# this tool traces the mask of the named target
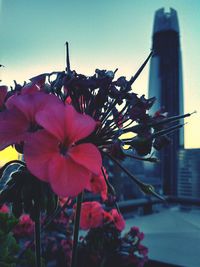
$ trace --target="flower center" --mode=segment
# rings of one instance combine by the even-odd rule
[[[30,122],[28,130],[28,132],[36,132],[37,131],[39,127],[38,127],[37,123],[32,121],[33,122]]]
[[[59,147],[60,155],[61,153],[64,157],[66,155],[68,148],[68,147],[65,143],[61,143],[60,142]]]

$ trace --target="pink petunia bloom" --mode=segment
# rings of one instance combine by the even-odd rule
[[[33,93],[21,95],[14,95],[7,100],[6,105],[7,109],[0,113],[0,150],[1,150],[12,144],[18,144],[26,139],[32,133],[38,128],[35,118],[36,113],[46,105],[54,105],[59,102],[62,103],[56,96],[46,94],[41,92],[36,92],[38,93]]]
[[[89,186],[86,188],[90,191],[96,194],[101,194],[101,197],[103,201],[106,201],[108,197],[107,196],[107,186],[102,172],[98,175],[94,175],[94,174],[91,176]],[[105,168],[104,167],[104,171],[106,175],[106,180],[108,177],[108,176],[105,170]]]
[[[104,211],[100,203],[99,203],[95,201],[91,202],[84,202],[82,205],[80,223],[80,228],[84,230],[88,230],[91,228],[95,228],[103,225]]]
[[[89,136],[94,130],[96,126],[96,123],[90,116],[78,113],[71,105],[58,104],[56,105],[52,105],[37,113],[36,120],[45,130],[41,130],[35,133],[29,141],[25,142],[24,151],[24,155],[27,166],[33,175],[44,181],[49,182],[54,192],[61,197],[71,196],[75,196],[85,188],[88,186],[91,175],[92,172],[97,175],[100,171],[102,163],[101,155],[97,148],[93,144],[87,143],[83,143],[77,144],[78,141]]]
[[[125,227],[125,222],[121,214],[120,215],[116,209],[112,209],[110,213],[112,215],[114,224],[115,224],[115,227],[120,231],[122,231]]]

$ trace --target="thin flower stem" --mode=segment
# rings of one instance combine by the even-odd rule
[[[110,191],[113,196],[114,196],[115,198],[116,194],[115,190],[106,177],[103,167],[101,167],[102,173],[104,177],[104,179],[106,183],[107,187]],[[115,200],[114,205],[117,210],[119,214],[121,213],[118,205],[116,201]]]
[[[173,132],[179,130],[177,129],[181,128],[186,124],[188,123],[183,123],[185,124],[182,124],[171,127],[168,128],[160,131],[158,131],[152,134],[149,139],[152,139],[157,137],[160,136],[167,134],[169,134]]]
[[[66,208],[69,204],[69,203],[71,200],[69,197],[62,207],[58,207],[53,214],[46,219],[42,227],[42,231],[46,229],[51,222],[56,218],[58,214]]]
[[[182,114],[184,115],[175,116],[163,119],[157,122],[154,122],[146,125],[149,127],[155,127],[165,124],[178,121],[185,118],[190,116],[196,112],[191,112],[193,113]]]
[[[151,57],[152,57],[153,53],[153,52],[152,50],[147,58],[138,70],[133,77],[132,76],[129,82],[130,87],[135,81],[138,77],[148,62]]]
[[[66,43],[66,70],[69,75],[70,71],[70,66],[69,51],[69,45],[67,41]]]
[[[123,115],[121,119],[120,120],[120,115],[122,115],[124,111],[128,108],[128,107],[127,103],[122,109],[120,112],[119,110],[117,123],[121,120],[127,115],[125,114]],[[116,125],[116,122],[114,118],[113,117],[112,123],[108,126],[111,127]]]
[[[82,192],[78,195],[77,200],[76,213],[75,217],[74,230],[73,237],[73,241],[72,256],[71,267],[77,267],[77,260],[78,244],[79,228],[80,223],[81,209],[82,200],[83,196],[83,192]]]
[[[131,78],[129,82],[128,81],[128,85],[127,87],[131,86],[133,84],[140,74],[149,60],[153,54],[153,52],[150,52],[149,56],[147,58],[142,65],[138,70],[134,76],[132,77]],[[110,113],[117,103],[120,98],[119,95],[109,106],[109,107],[106,113],[105,114],[101,119],[102,124],[104,123],[106,119],[110,116]]]
[[[115,124],[113,128],[112,128],[109,126],[105,128],[102,128],[101,134],[106,135],[108,135],[112,130],[112,132],[117,130],[118,129],[120,128],[116,125]],[[134,122],[131,122],[122,129],[122,130],[124,134],[124,128],[128,127],[129,125],[133,123]],[[130,118],[128,118],[124,120],[123,123],[123,124],[130,120]]]
[[[108,157],[117,165],[125,172],[123,173],[126,173],[132,181],[133,181],[139,186],[140,190],[146,194],[150,194],[165,202],[166,202],[165,198],[161,196],[157,193],[155,192],[154,188],[150,184],[146,184],[142,182],[135,177],[124,167],[120,164],[120,162],[111,155],[105,152],[101,152],[104,154]]]
[[[40,215],[40,205],[39,201],[36,201],[35,212],[36,210],[35,219],[35,257],[36,267],[41,267],[41,232]]]
[[[107,260],[106,256],[103,256],[103,257],[100,267],[105,267],[106,261]]]
[[[104,177],[104,179],[106,183],[108,189],[110,190],[111,194],[115,196],[116,194],[116,193],[113,187],[107,179],[104,171],[103,167],[101,167],[101,170]]]
[[[176,116],[171,117],[167,118],[161,120],[156,122],[157,121],[150,123],[145,124],[147,125],[142,124],[144,125],[134,125],[133,127],[126,129],[124,127],[123,131],[125,132],[129,132],[131,131],[137,133],[138,131],[143,132],[141,131],[147,129],[151,127],[155,127],[165,124],[178,121],[181,119],[188,117],[195,113],[195,110],[194,112],[185,114],[184,115]]]
[[[111,155],[107,153],[103,152],[103,153],[107,155],[107,157],[108,157],[117,165],[133,180],[138,186],[141,186],[142,184],[142,182],[140,181],[129,172],[126,168],[121,165],[117,159],[116,159]]]
[[[109,117],[112,110],[115,106],[116,105],[118,100],[119,100],[119,97],[117,98],[111,103],[110,104],[107,111],[106,111],[101,119],[102,125],[108,117]]]
[[[139,160],[146,161],[154,163],[156,163],[160,161],[158,159],[154,157],[150,157],[144,158],[133,155],[132,155],[125,153],[124,154],[125,156],[131,158]]]
[[[69,198],[64,204],[62,207],[60,207],[57,209],[55,211],[52,215],[47,218],[43,224],[41,228],[41,232],[43,232],[56,217],[57,215],[67,207],[71,199]],[[18,260],[20,260],[24,254],[26,250],[32,246],[34,242],[34,240],[32,239],[23,250],[19,253],[18,258]]]

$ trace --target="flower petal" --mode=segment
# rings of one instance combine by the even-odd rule
[[[10,97],[6,103],[7,108],[9,109],[13,107],[17,108],[18,109],[25,114],[25,115],[30,122],[35,122],[35,117],[36,113],[40,111],[42,109],[47,109],[48,111],[48,106],[53,106],[59,103],[62,103],[56,96],[52,95],[48,95],[42,92],[35,92],[33,93],[21,95],[15,95],[11,97]]]
[[[96,126],[96,123],[94,119],[88,115],[84,114],[78,113],[72,105],[66,104],[65,107],[65,133],[70,144],[84,138],[90,135],[94,130]]]
[[[40,91],[39,85],[38,87],[36,84],[30,83],[28,84],[26,84],[21,90],[21,95],[34,93]]]
[[[59,153],[58,141],[55,137],[44,130],[42,130],[33,134],[31,139],[26,141],[24,147],[24,155],[27,166],[31,173],[40,179],[44,181],[50,182],[51,186],[55,193],[62,197],[71,196],[76,196],[80,192],[86,187],[88,186],[89,180],[91,175],[90,171],[75,162],[69,157],[65,157]]]
[[[72,105],[67,104],[64,106],[62,102],[62,104],[56,104],[50,106],[42,110],[36,115],[36,121],[43,127],[48,131],[55,136],[61,141],[67,141],[68,144],[73,143],[81,139],[86,137],[91,134],[94,130],[96,126],[96,122],[90,116],[78,113]]]
[[[13,110],[6,110],[0,113],[0,150],[1,150],[12,144],[20,143],[20,142],[24,140],[25,136],[25,134],[29,126],[29,123],[23,113],[15,109],[11,109]]]
[[[80,228],[84,230],[87,230],[91,228],[95,228],[101,226],[102,226],[104,217],[104,211],[102,207],[99,202],[93,201],[91,202],[86,202],[82,203],[81,213],[80,224]]]
[[[95,145],[87,143],[82,144],[78,145],[77,145],[69,149],[68,153],[67,154],[77,163],[81,165],[89,170],[93,173],[97,175],[101,172],[102,160],[101,155],[99,151]]]
[[[49,105],[48,107],[43,109],[39,112],[36,115],[36,119],[37,123],[41,125],[43,127],[49,132],[53,135],[58,138],[58,140],[62,141],[65,139],[64,130],[65,126],[64,117],[65,109],[64,105],[60,100],[59,102]]]
[[[73,197],[77,195],[88,185],[90,177],[90,172],[86,169],[69,158],[70,157],[66,158],[64,156],[57,154],[58,155],[52,159],[49,168],[50,183],[53,190],[58,196],[64,197],[68,196]]]
[[[93,193],[97,194],[101,194],[101,197],[103,201],[106,201],[108,199],[107,192],[107,185],[103,174],[102,172],[98,175],[91,175],[89,187],[85,188]],[[107,169],[103,168],[104,170],[105,176],[106,174],[106,179],[108,179],[108,174],[107,176],[106,170]]]
[[[111,216],[112,214],[114,225],[115,223],[115,227],[120,231],[122,231],[125,227],[125,221],[123,217],[116,209],[112,209],[110,212]]]
[[[58,140],[53,136],[44,130],[39,131],[32,134],[31,138],[26,140],[24,146],[24,157],[28,168],[31,173],[40,179],[44,181],[48,181],[49,179],[49,166],[51,161],[58,152],[59,154],[58,145]]]

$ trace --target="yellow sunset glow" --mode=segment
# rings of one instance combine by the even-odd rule
[[[0,166],[2,166],[6,163],[12,160],[14,160],[18,159],[18,154],[16,150],[10,146],[8,147],[2,151],[0,151]]]

